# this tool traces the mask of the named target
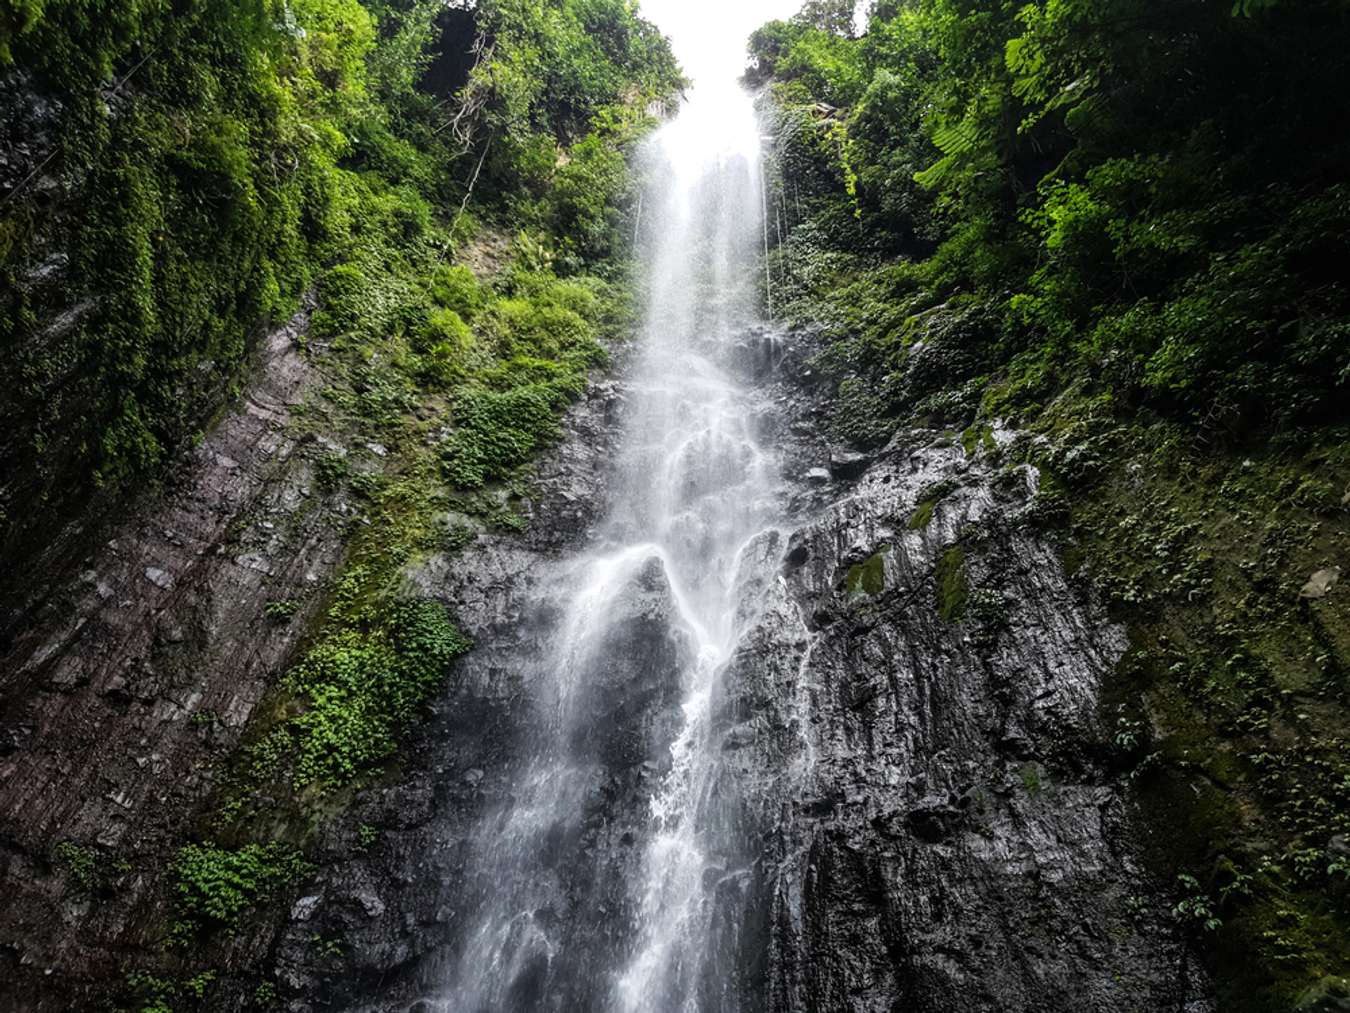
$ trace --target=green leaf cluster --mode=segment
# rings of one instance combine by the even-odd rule
[[[444,606],[434,602],[408,601],[397,604],[374,628],[339,628],[314,647],[287,677],[285,686],[299,695],[304,709],[285,726],[293,741],[294,781],[298,788],[311,784],[346,785],[359,773],[388,758],[397,748],[400,732],[443,679],[451,661],[471,646],[448,619]]]
[[[186,946],[199,933],[207,929],[234,926],[241,915],[258,903],[267,900],[283,887],[310,870],[297,851],[279,842],[266,845],[250,844],[233,850],[210,844],[189,844],[178,852],[173,865],[176,921],[171,932],[172,942]]]

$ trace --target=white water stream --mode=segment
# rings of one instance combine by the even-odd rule
[[[624,385],[631,408],[610,484],[611,513],[592,549],[565,564],[552,594],[562,618],[552,627],[548,687],[535,702],[542,727],[507,806],[479,832],[470,872],[485,882],[484,900],[452,970],[444,1008],[462,1013],[589,1008],[620,1013],[717,1013],[738,1008],[725,972],[738,959],[715,926],[718,884],[748,878],[748,860],[736,853],[737,802],[722,787],[724,723],[717,720],[721,676],[781,559],[779,464],[755,437],[756,397],[733,378],[730,357],[755,321],[763,280],[759,273],[763,199],[759,129],[750,98],[736,85],[704,84],[678,116],[648,141],[642,167],[647,178],[639,240],[647,294],[640,349]],[[585,821],[613,774],[591,743],[637,735],[648,750],[645,808],[622,866],[574,844],[595,825]],[[623,696],[628,687],[604,682],[617,668],[631,684],[653,678],[666,689],[657,702],[621,711],[636,727],[595,729],[597,693]],[[659,602],[663,622],[636,645],[627,631],[635,592]],[[614,898],[582,917],[577,878],[594,894]],[[596,864],[589,880],[575,866]]]
[[[752,427],[754,404],[718,361],[751,320],[757,300],[757,256],[763,202],[758,125],[748,95],[730,87],[703,91],[654,139],[654,207],[646,262],[650,269],[643,358],[633,390],[641,405],[629,437],[615,521],[617,531],[654,541],[679,604],[679,620],[693,641],[692,664],[684,675],[682,725],[671,748],[671,767],[650,802],[654,826],[641,869],[637,948],[618,982],[617,1008],[625,1012],[700,1009],[698,984],[711,932],[707,878],[733,872],[722,867],[733,814],[723,811],[716,794],[722,743],[713,719],[719,681],[746,621],[743,582],[764,559],[754,543],[778,519],[778,463],[757,443]]]

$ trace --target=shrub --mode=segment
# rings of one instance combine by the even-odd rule
[[[83,892],[93,892],[101,883],[98,855],[91,850],[80,846],[70,841],[63,841],[54,849],[54,856],[58,862],[65,866],[72,882]]]
[[[467,266],[440,266],[435,272],[429,286],[431,297],[438,306],[454,312],[465,321],[472,321],[488,302],[488,296],[471,270]]]
[[[389,757],[397,747],[397,735],[443,678],[451,661],[468,649],[469,643],[451,623],[443,606],[433,601],[408,601],[395,606],[375,629],[342,629],[318,644],[286,678],[287,685],[303,696],[305,710],[291,721],[291,729],[296,738],[294,779],[297,787],[319,782],[332,786],[349,783],[358,773]]]
[[[567,398],[553,386],[546,384],[527,384],[503,391],[473,390],[464,392],[457,401],[454,414],[457,428],[445,443],[442,452],[447,479],[460,489],[477,489],[489,481],[502,478],[527,460],[534,451],[557,438],[560,432],[556,407]]]
[[[563,306],[541,301],[521,299],[508,299],[500,302],[496,308],[496,334],[501,354],[505,357],[520,355],[533,355],[545,357],[556,357],[564,350],[590,337],[591,329],[584,319],[576,312]]]
[[[311,870],[296,850],[279,843],[263,845],[253,843],[233,851],[210,844],[192,844],[182,847],[174,861],[176,921],[170,934],[176,943],[185,944],[197,933],[214,928],[233,927],[241,914],[258,903],[270,899],[281,888]]]
[[[431,313],[419,333],[415,346],[421,355],[418,373],[424,380],[443,385],[463,379],[466,375],[465,361],[474,344],[473,333],[457,311],[450,309],[437,309]]]
[[[353,264],[342,264],[331,269],[324,277],[320,286],[323,307],[314,315],[312,327],[315,333],[324,336],[335,336],[351,332],[359,326],[365,317],[368,289],[365,275],[360,268]]]

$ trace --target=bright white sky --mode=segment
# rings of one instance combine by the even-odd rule
[[[640,13],[672,39],[675,52],[687,75],[695,79],[719,79],[723,81],[740,76],[744,69],[746,45],[749,35],[766,21],[791,17],[800,9],[803,0],[640,0]]]

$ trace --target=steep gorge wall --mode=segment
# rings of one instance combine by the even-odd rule
[[[1033,465],[1042,477],[1038,524],[1074,579],[1088,582],[1129,645],[1102,681],[1108,736],[1122,754],[1148,868],[1169,884],[1176,931],[1193,939],[1226,1011],[1335,1010],[1350,1001],[1350,930],[1345,857],[1349,853],[1350,601],[1340,580],[1350,551],[1350,459],[1346,413],[1348,288],[1325,269],[1347,242],[1345,151],[1317,138],[1344,134],[1343,63],[1308,59],[1320,46],[1342,48],[1350,30],[1344,5],[1199,2],[1164,8],[1145,3],[980,5],[941,0],[875,5],[863,31],[842,29],[828,0],[755,33],[751,66],[774,143],[767,276],[781,317],[825,329],[825,349],[811,365],[836,394],[828,428],[839,439],[880,448],[906,427],[943,428],[970,453],[1007,428],[1029,437],[1003,449],[1000,468]],[[1289,172],[1286,153],[1306,150],[1312,158]]]
[[[1014,434],[1000,432],[971,450],[939,432],[906,429],[884,450],[859,456],[824,437],[831,400],[809,381],[810,335],[747,335],[745,366],[777,407],[761,420],[763,438],[784,450],[800,527],[772,535],[761,548],[781,579],[745,590],[753,624],[717,707],[731,753],[725,789],[744,800],[746,847],[757,856],[751,876],[720,884],[715,899],[748,960],[731,1001],[745,1009],[1037,1009],[1206,1008],[1204,976],[1189,967],[1160,884],[1143,871],[1100,689],[1123,644],[1086,589],[1072,587],[1038,530],[1035,469],[996,469]],[[133,960],[183,984],[166,1000],[174,1009],[198,1006],[189,978],[202,961],[152,956],[174,900],[161,877],[273,672],[307,627],[306,614],[270,621],[260,607],[283,591],[300,599],[341,560],[332,520],[355,507],[341,490],[323,492],[304,444],[289,437],[284,417],[315,379],[294,352],[295,328],[272,334],[258,384],[193,456],[169,496],[153,498],[73,582],[72,610],[39,623],[11,659],[32,681],[5,723],[25,738],[6,758],[6,812],[20,813],[7,844],[5,878],[19,889],[5,919],[9,1007],[64,1010],[96,1003]],[[609,472],[628,404],[621,358],[614,378],[596,384],[568,414],[565,439],[537,465],[525,534],[483,532],[456,555],[433,554],[411,574],[417,593],[444,603],[480,646],[454,672],[395,769],[351,795],[340,817],[321,824],[306,853],[316,868],[212,945],[202,1009],[236,1009],[260,995],[294,1009],[431,1009],[464,940],[469,897],[486,886],[465,878],[478,821],[508,794],[530,731],[519,664],[549,641],[530,603],[557,559],[584,544],[605,507]],[[648,649],[663,638],[660,583],[635,594],[628,659],[649,659],[642,673],[616,669],[628,710],[616,717],[611,693],[593,697],[596,749],[613,757],[612,780],[590,801],[574,879],[554,913],[585,933],[621,925],[624,899],[596,887],[621,884],[646,830],[645,801],[664,752],[659,740],[633,751],[634,728],[661,729],[679,697],[632,688],[661,669]],[[50,851],[53,838],[96,844],[92,890],[81,889],[76,867]]]
[[[370,844],[377,827],[343,817],[359,789],[395,776],[401,746],[465,642],[440,604],[408,583],[408,564],[526,524],[528,466],[561,435],[558,421],[628,330],[626,151],[680,79],[664,40],[622,4],[552,3],[548,20],[522,18],[511,0],[445,13],[439,3],[196,4],[187,15],[153,3],[91,21],[71,6],[0,14],[4,125],[20,142],[6,147],[3,258],[4,463],[0,667],[0,874],[13,899],[0,918],[1,1005],[14,1010],[268,1008],[279,989],[274,951],[295,882]],[[548,81],[505,71],[545,51]],[[334,941],[305,937],[312,961]]]
[[[155,951],[173,903],[166,875],[251,718],[322,607],[317,591],[331,579],[345,556],[341,518],[352,506],[321,492],[304,441],[288,428],[292,411],[313,394],[320,378],[296,347],[309,321],[307,311],[267,336],[241,406],[228,414],[176,470],[163,491],[144,495],[73,576],[59,581],[4,655],[0,800],[4,829],[1,875],[7,887],[2,944],[7,967],[0,999],[8,1010],[57,1010],[91,1006],[116,995],[139,955]],[[284,622],[267,617],[266,605],[283,599],[308,603]],[[257,932],[250,948],[266,950],[266,933]]]

